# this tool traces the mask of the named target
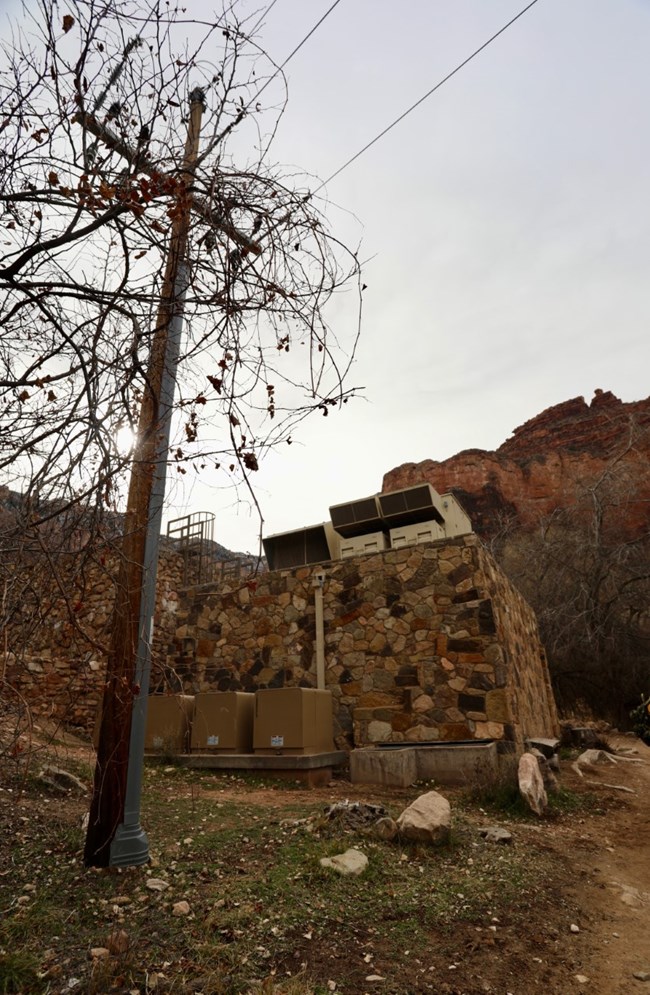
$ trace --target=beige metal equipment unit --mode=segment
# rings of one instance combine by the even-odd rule
[[[354,537],[381,531],[385,528],[377,500],[377,496],[373,496],[329,507],[332,524],[337,532],[345,538]]]
[[[263,544],[269,568],[273,570],[307,565],[340,558],[340,538],[329,521],[288,532],[276,534],[263,539]]]
[[[433,521],[443,524],[445,518],[440,496],[429,483],[423,483],[405,489],[379,494],[377,500],[385,526],[391,529]]]
[[[445,528],[436,521],[431,521],[414,525],[404,526],[390,530],[390,542],[391,548],[397,549],[402,547],[437,541],[446,537]]]
[[[455,496],[451,493],[447,492],[440,497],[445,520],[445,536],[450,538],[457,536],[469,534],[473,531],[471,520],[462,507]]]
[[[189,748],[191,722],[194,706],[194,695],[150,695],[147,701],[147,719],[145,737],[145,751],[161,751],[175,753],[187,753]]]
[[[341,539],[340,554],[341,559],[378,552],[388,548],[388,541],[384,532],[377,532],[375,533],[365,534],[345,539]]]
[[[284,688],[280,689],[261,689],[256,692],[253,746],[255,754],[270,755],[305,755],[334,751],[333,734],[332,696],[330,691],[307,688]]]
[[[191,752],[244,754],[253,752],[253,730],[255,694],[245,692],[206,692],[195,695],[191,739]]]

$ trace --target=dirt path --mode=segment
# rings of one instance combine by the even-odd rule
[[[576,937],[576,960],[579,966],[575,973],[590,978],[581,987],[594,995],[629,995],[646,992],[650,994],[650,749],[639,741],[615,737],[612,746],[636,749],[643,764],[620,761],[617,766],[598,767],[587,776],[591,779],[630,787],[636,794],[618,793],[618,801],[604,819],[588,820],[574,841],[576,879],[569,890],[580,909],[584,910],[584,924],[579,924],[581,931]],[[599,795],[606,795],[614,802],[614,793],[604,788],[593,788]],[[635,979],[634,972],[648,972],[648,982]]]

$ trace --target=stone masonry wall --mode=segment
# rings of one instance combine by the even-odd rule
[[[504,749],[520,747],[527,735],[557,734],[558,726],[545,658],[533,611],[518,594],[473,534],[454,540],[378,553],[325,565],[324,608],[326,686],[334,695],[337,745],[346,748],[384,741],[397,742],[492,738],[502,743]],[[261,687],[316,686],[315,623],[313,574],[324,565],[267,573],[242,585],[208,585],[187,592],[168,659],[169,685],[189,693],[207,690],[254,690]]]
[[[8,701],[24,701],[34,714],[64,721],[71,725],[92,729],[103,688],[115,590],[116,558],[107,549],[104,555],[101,550],[76,581],[70,581],[63,593],[52,577],[35,580],[38,595],[39,619],[30,625],[29,633],[17,625],[5,632],[7,650],[4,661],[3,697]],[[154,644],[152,654],[152,684],[161,683],[167,649],[177,627],[178,591],[181,582],[183,566],[180,557],[171,550],[162,548],[160,553],[156,605]],[[74,573],[72,556],[66,572],[66,564],[61,561],[59,573],[68,577]]]

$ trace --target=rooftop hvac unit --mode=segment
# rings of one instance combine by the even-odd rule
[[[346,538],[377,532],[384,528],[376,496],[370,497],[332,506],[329,509],[332,523],[337,532],[342,536]]]
[[[390,542],[391,548],[397,548],[431,542],[445,538],[447,534],[444,526],[441,526],[436,520],[415,525],[404,526],[390,530]]]
[[[388,543],[387,538],[384,532],[376,532],[341,540],[340,553],[340,558],[344,559],[356,556],[379,552],[388,548]]]
[[[429,483],[425,483],[401,490],[380,494],[377,498],[382,518],[390,529],[432,521],[442,524],[445,518],[440,496]]]
[[[452,493],[444,493],[441,498],[445,521],[445,535],[450,538],[471,533],[473,530],[471,520],[458,501]]]
[[[307,565],[339,558],[339,538],[334,531],[330,521],[293,531],[273,535],[262,539],[269,569],[274,570]]]

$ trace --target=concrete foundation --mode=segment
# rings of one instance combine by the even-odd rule
[[[350,775],[352,783],[378,784],[393,787],[408,787],[418,779],[416,756],[416,749],[408,748],[383,751],[371,748],[364,748],[350,751]]]
[[[498,766],[497,746],[494,742],[478,743],[451,743],[432,746],[412,746],[386,749],[372,748],[353,750],[350,754],[350,773],[352,783],[380,784],[385,786],[408,787],[417,780],[432,781],[442,785],[464,785],[489,773],[496,773]]]
[[[192,768],[257,773],[263,776],[283,780],[300,781],[308,787],[319,787],[327,785],[332,778],[334,768],[345,762],[347,755],[344,751],[331,751],[326,753],[303,755],[214,754],[204,754],[196,753],[178,756],[175,760],[182,766]]]
[[[498,765],[497,743],[477,743],[475,744],[454,744],[415,748],[418,780],[431,780],[442,785],[463,785],[490,773],[496,773]]]

